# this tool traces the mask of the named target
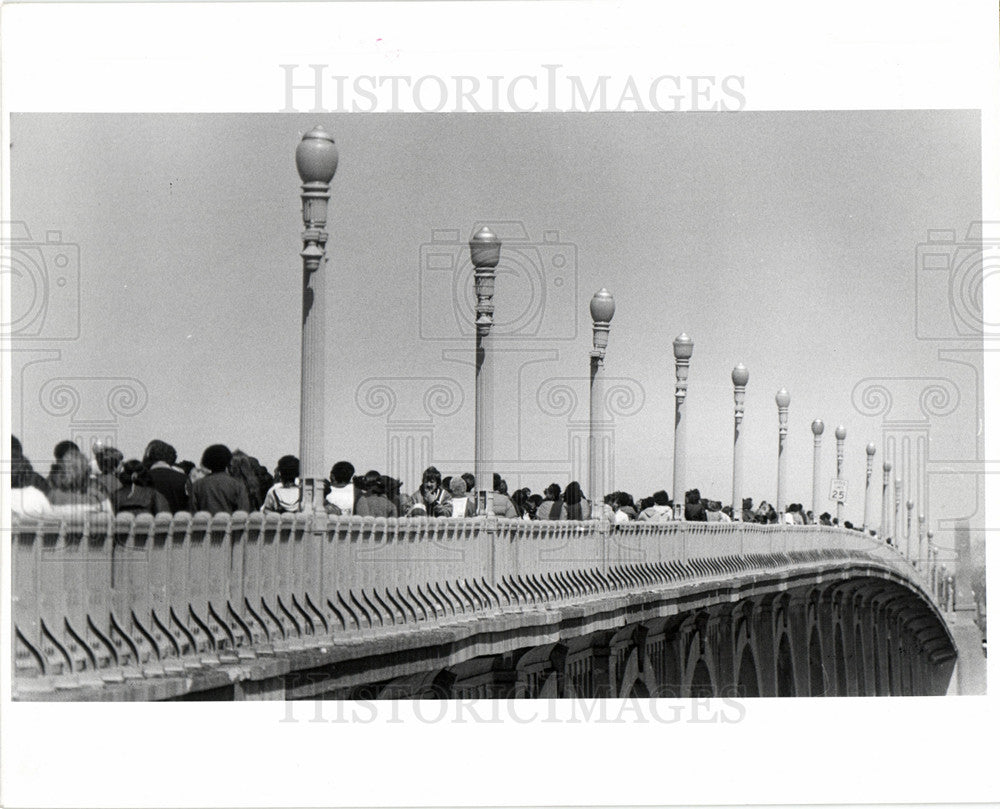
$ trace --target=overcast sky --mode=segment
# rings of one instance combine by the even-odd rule
[[[930,461],[980,459],[976,401],[981,366],[944,361],[939,354],[948,337],[949,286],[914,263],[929,229],[953,229],[960,241],[981,210],[979,114],[958,111],[694,114],[258,115],[15,115],[12,120],[12,211],[38,245],[50,230],[79,247],[79,316],[74,281],[52,290],[40,336],[75,338],[19,342],[13,357],[13,426],[36,465],[46,468],[55,441],[104,420],[127,457],[139,455],[150,438],[170,440],[183,458],[198,460],[205,445],[219,441],[243,448],[272,467],[280,455],[298,450],[301,227],[294,149],[302,133],[319,123],[334,134],[341,154],[329,211],[326,459],[386,470],[389,435],[432,435],[432,460],[447,474],[472,469],[474,385],[463,313],[469,299],[459,254],[476,223],[493,223],[505,242],[495,301],[500,332],[519,331],[498,341],[496,417],[497,466],[513,486],[569,481],[571,438],[586,426],[590,296],[605,285],[617,301],[605,368],[633,398],[615,424],[615,485],[639,496],[672,486],[673,339],[683,330],[695,340],[689,387],[688,485],[725,502],[732,491],[732,370],[738,361],[750,368],[744,435],[747,496],[775,499],[778,387],[790,390],[788,500],[811,506],[812,419],[824,419],[823,497],[834,474],[834,426],[847,426],[848,520],[862,521],[865,443],[876,440],[883,463],[883,419],[927,421],[914,402],[929,379],[950,380],[950,404],[930,419]],[[979,507],[976,476],[933,476],[930,512],[938,520],[973,515]],[[855,405],[861,380],[886,378],[896,400],[889,414],[865,415]],[[32,287],[14,268],[13,317],[32,311]],[[80,408],[63,407],[57,390],[68,385],[80,392]],[[456,255],[459,275],[437,269],[432,255]],[[397,393],[393,413],[379,411],[381,387]],[[137,405],[113,390],[123,384],[139,389]],[[426,410],[425,394],[437,386],[447,390]],[[561,395],[563,385],[577,393],[577,406]]]

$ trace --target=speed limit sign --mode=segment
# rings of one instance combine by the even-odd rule
[[[831,482],[830,499],[839,503],[843,503],[846,501],[847,489],[847,481],[844,479],[840,479],[834,478]]]

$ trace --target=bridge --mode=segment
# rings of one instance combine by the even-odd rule
[[[12,535],[15,700],[249,700],[253,699],[923,695],[946,693],[958,652],[936,592],[903,554],[866,534],[838,527],[707,523],[532,522],[501,519],[384,519],[289,515],[180,513],[138,517],[93,515],[81,521],[15,520]]]

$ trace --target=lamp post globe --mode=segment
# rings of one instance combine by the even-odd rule
[[[869,457],[873,457],[876,452],[876,444],[873,442],[869,442],[866,447],[866,453]]]
[[[843,441],[846,437],[847,433],[846,428],[842,425],[838,425],[835,430],[835,438],[839,441]]]
[[[295,156],[296,168],[303,183],[318,183],[329,184],[335,173],[338,165],[339,155],[333,136],[321,126],[317,126],[304,134],[296,149]]]
[[[811,427],[814,436],[818,437],[822,435],[824,431],[825,426],[823,420],[817,419],[812,422]]]
[[[675,359],[682,360],[688,360],[692,357],[693,351],[693,340],[685,333],[681,333],[673,342],[673,348]]]
[[[613,297],[606,288],[601,288],[592,298],[590,302],[590,311],[592,319],[594,323],[610,323],[614,316],[616,307],[615,302]]]
[[[732,371],[731,378],[734,386],[740,387],[744,387],[748,384],[749,376],[749,371],[743,363],[738,363]]]
[[[499,263],[501,244],[499,237],[487,226],[483,226],[474,234],[469,243],[472,263],[475,268],[488,269],[495,268]]]
[[[775,401],[779,408],[788,408],[790,404],[790,395],[785,388],[781,388],[776,394]]]

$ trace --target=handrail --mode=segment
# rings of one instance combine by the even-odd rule
[[[369,635],[629,591],[788,567],[810,560],[876,559],[924,591],[915,571],[895,550],[859,532],[828,526],[770,526],[742,523],[629,523],[616,527],[597,520],[581,522],[462,518],[377,518],[247,514],[200,514],[92,515],[73,520],[13,519],[13,614],[16,675],[73,673],[102,680],[168,674],[316,644],[339,634]]]

